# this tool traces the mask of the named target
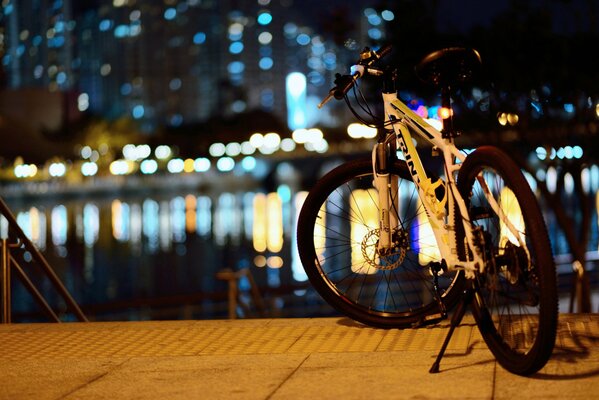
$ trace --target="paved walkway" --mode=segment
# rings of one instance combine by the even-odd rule
[[[433,327],[402,330],[379,330],[359,325],[346,318],[139,322],[40,324],[19,324],[0,326],[0,399],[317,399],[326,398],[361,399],[420,399],[429,398],[452,399],[599,399],[599,314],[587,315],[561,315],[557,347],[548,365],[534,377],[524,378],[510,374],[498,366],[484,344],[471,318],[467,317],[453,337],[439,374],[429,375],[428,370],[448,329],[448,321]]]

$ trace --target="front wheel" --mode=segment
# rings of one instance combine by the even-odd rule
[[[397,187],[390,188],[390,196],[399,207],[395,212],[399,218],[399,226],[392,234],[396,246],[383,255],[377,249],[379,234],[378,193],[373,187],[372,159],[364,159],[344,164],[336,168],[320,179],[307,196],[298,219],[298,250],[305,270],[312,284],[321,296],[338,311],[356,320],[369,325],[386,328],[407,327],[427,322],[439,315],[439,302],[433,286],[432,268],[440,265],[439,251],[415,186],[404,161],[396,161],[390,167],[390,174],[398,179]],[[441,273],[438,280],[440,297],[448,309],[455,303],[463,287],[463,273]]]
[[[556,337],[558,304],[556,282],[556,270],[544,221],[536,199],[517,165],[503,152],[493,147],[481,147],[468,156],[460,170],[458,178],[458,188],[467,205],[469,220],[475,228],[477,243],[485,256],[485,264],[483,272],[477,275],[475,285],[478,289],[473,302],[473,312],[483,338],[498,361],[506,369],[519,375],[529,375],[541,369],[551,356]]]

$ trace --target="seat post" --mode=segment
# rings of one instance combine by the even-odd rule
[[[449,113],[447,117],[442,119],[443,124],[442,135],[443,139],[452,139],[460,135],[454,130],[453,123],[453,113],[451,103],[451,92],[449,86],[443,86],[441,89],[441,104],[444,109],[449,110]]]

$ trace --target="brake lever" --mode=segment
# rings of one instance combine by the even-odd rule
[[[338,89],[335,87],[330,90],[328,95],[324,98],[322,102],[318,104],[317,108],[320,109],[334,97],[334,92]]]

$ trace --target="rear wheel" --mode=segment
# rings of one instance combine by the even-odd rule
[[[404,162],[396,161],[390,168],[390,173],[398,178],[397,190],[392,189],[391,198],[399,200],[399,226],[392,236],[397,245],[384,255],[377,250],[379,236],[379,211],[376,191],[373,187],[372,159],[366,159],[346,163],[336,168],[320,179],[310,192],[302,208],[298,222],[298,250],[306,272],[313,286],[326,301],[340,312],[362,323],[385,328],[410,326],[426,322],[438,316],[439,305],[433,285],[432,267],[440,267],[439,252],[415,186]],[[440,272],[439,283],[441,298],[448,308],[454,305],[463,288],[463,274]]]
[[[476,285],[478,290],[473,303],[473,312],[485,341],[501,365],[515,374],[529,375],[543,367],[551,356],[556,337],[558,304],[556,282],[556,272],[545,224],[536,199],[517,165],[503,152],[493,147],[482,147],[469,155],[460,170],[458,181],[459,189],[468,206],[470,220],[476,228],[477,245],[481,246],[486,257],[484,271],[477,275]],[[508,224],[495,213],[480,180],[484,179],[492,197],[503,215],[508,219]],[[509,223],[517,232],[516,236],[508,227]]]

